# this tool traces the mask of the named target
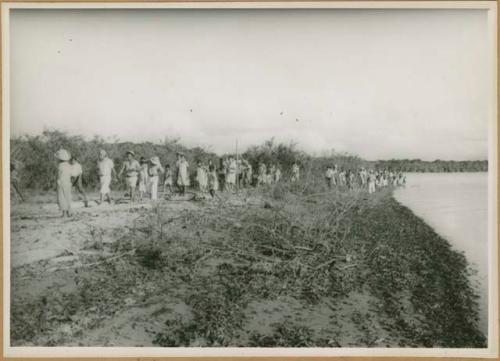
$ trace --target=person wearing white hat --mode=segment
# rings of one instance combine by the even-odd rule
[[[73,168],[69,161],[70,161],[71,157],[70,153],[64,149],[60,149],[55,153],[55,157],[59,160],[58,168],[57,187],[57,201],[63,217],[70,216],[71,204],[72,196],[71,192],[72,188],[71,177]]]
[[[130,196],[130,199],[133,203],[135,200],[135,193],[138,180],[139,174],[141,167],[139,163],[135,158],[135,153],[130,150],[126,152],[127,158],[124,162],[122,167],[118,175],[119,178],[125,171],[127,189]]]
[[[150,162],[152,165],[150,166],[148,171],[149,175],[149,179],[151,190],[151,198],[154,202],[158,199],[158,189],[159,177],[160,173],[163,173],[163,168],[161,165],[159,157],[155,156],[151,158]]]
[[[98,170],[99,179],[100,183],[100,197],[99,204],[103,203],[105,197],[111,205],[110,186],[112,179],[116,177],[113,161],[109,158],[105,150],[101,149],[99,153]]]

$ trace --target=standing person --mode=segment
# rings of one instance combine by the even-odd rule
[[[67,150],[63,149],[59,149],[55,154],[55,157],[59,160],[57,178],[57,199],[59,207],[62,212],[62,217],[70,217],[71,204],[72,198],[72,194],[71,190],[72,186],[71,177],[73,168],[70,162],[71,156]]]
[[[291,181],[294,182],[298,181],[300,177],[300,169],[297,163],[295,162],[294,162],[291,169],[292,173]]]
[[[148,171],[149,178],[150,182],[151,192],[151,199],[155,202],[158,198],[158,190],[159,178],[160,174],[164,171],[162,166],[161,165],[159,157],[155,156],[150,159],[151,166]]]
[[[208,179],[209,192],[213,199],[214,196],[215,198],[215,194],[219,187],[218,181],[218,177],[216,169],[214,165],[210,164],[209,166]]]
[[[280,165],[276,166],[274,174],[274,179],[275,183],[278,183],[280,181],[281,177],[281,170],[279,166]]]
[[[229,156],[227,167],[226,180],[226,186],[228,191],[233,191],[235,186],[236,181],[237,165],[236,161],[234,160],[233,156]]]
[[[165,174],[164,187],[163,191],[166,195],[166,190],[168,186],[169,194],[171,194],[173,193],[172,187],[173,183],[173,177],[171,169],[169,164],[166,164],[165,167]]]
[[[345,186],[346,184],[346,173],[344,169],[342,168],[340,168],[340,171],[338,173],[339,181],[339,185],[341,186]]]
[[[373,171],[374,170],[370,170],[367,176],[368,188],[369,195],[375,192],[376,176]]]
[[[331,166],[327,166],[326,172],[325,173],[325,177],[328,188],[332,188],[335,184],[334,170],[333,169]]]
[[[367,182],[367,177],[368,175],[364,167],[361,167],[359,174],[360,174],[361,186],[364,187],[366,186]]]
[[[226,168],[225,164],[226,164],[225,160],[222,158],[221,157],[219,161],[218,176],[218,181],[220,189],[222,190],[226,188]]]
[[[14,194],[15,196],[20,198],[23,203],[25,199],[21,192],[18,181],[18,176],[16,164],[10,163],[10,183],[11,185],[14,190]]]
[[[82,184],[83,170],[81,165],[76,158],[74,155],[71,159],[72,171],[71,177],[73,178],[72,184],[83,198],[85,208],[86,207],[88,207],[88,200]]]
[[[135,153],[130,150],[126,152],[127,160],[123,164],[123,165],[118,175],[119,178],[125,171],[127,189],[130,195],[130,199],[133,203],[135,200],[135,195],[138,178],[141,167],[139,163],[135,158]]]
[[[245,165],[246,169],[245,176],[245,185],[249,187],[250,186],[252,185],[253,173],[253,169],[251,164],[249,163],[251,162],[246,161]]]
[[[101,149],[99,153],[98,170],[99,179],[100,183],[100,199],[98,203],[101,205],[105,198],[111,205],[110,186],[111,182],[113,178],[116,178],[113,161],[108,157],[105,150]]]
[[[149,182],[148,163],[144,157],[141,157],[140,162],[139,183],[139,198],[142,202],[143,197],[147,192]]]
[[[197,164],[196,174],[196,178],[199,188],[200,192],[205,192],[207,191],[208,183],[207,173],[206,169],[203,164],[199,161]]]
[[[184,154],[180,153],[178,153],[178,159],[176,163],[177,171],[177,184],[179,188],[180,192],[181,195],[185,195],[185,188],[190,185],[189,178],[188,169],[189,165],[185,158]]]
[[[271,184],[275,181],[275,177],[276,167],[274,164],[271,164],[269,168],[267,179],[267,183],[270,184]]]
[[[355,175],[353,171],[349,170],[348,169],[347,176],[347,180],[348,186],[350,189],[354,188],[355,179]]]
[[[266,175],[267,171],[266,166],[263,162],[260,162],[259,165],[258,169],[258,173],[257,184],[260,185],[265,184],[266,180]]]

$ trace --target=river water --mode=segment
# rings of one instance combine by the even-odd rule
[[[472,282],[477,288],[479,295],[480,318],[479,325],[480,329],[487,335],[488,311],[487,303],[488,298],[488,173],[407,173],[407,187],[395,190],[395,196],[398,201],[409,208],[444,238],[448,240],[455,250],[464,252],[473,270],[477,272],[472,278]]]

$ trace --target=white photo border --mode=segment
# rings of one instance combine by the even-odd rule
[[[372,357],[448,357],[499,358],[498,283],[498,133],[497,114],[498,107],[497,78],[497,16],[497,1],[312,1],[296,2],[292,1],[274,2],[210,2],[188,2],[158,2],[154,3],[138,2],[59,2],[55,3],[33,2],[2,2],[1,7],[2,39],[2,136],[3,225],[3,350],[4,357],[114,357],[279,357],[339,357],[343,356]],[[431,348],[237,348],[233,347],[219,348],[200,348],[178,347],[172,348],[148,347],[10,347],[10,189],[9,185],[10,169],[10,85],[9,48],[10,40],[9,27],[10,13],[11,9],[482,9],[488,12],[489,57],[492,75],[488,142],[489,146],[488,219],[489,255],[488,336],[488,347],[483,349]]]

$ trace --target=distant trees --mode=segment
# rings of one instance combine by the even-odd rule
[[[387,168],[400,170],[404,172],[484,172],[488,170],[488,161],[486,160],[463,161],[443,160],[425,161],[418,159],[403,159],[399,160],[395,159],[389,160],[382,160],[374,162],[373,161],[375,168]]]

